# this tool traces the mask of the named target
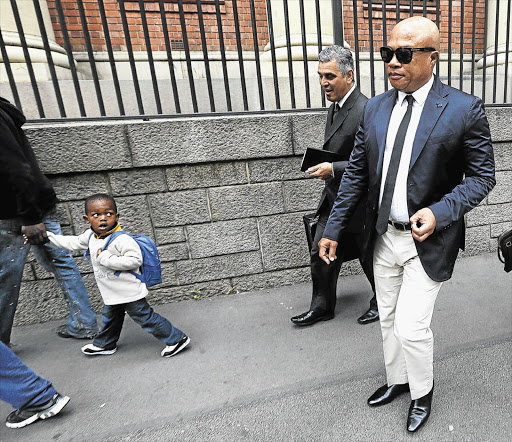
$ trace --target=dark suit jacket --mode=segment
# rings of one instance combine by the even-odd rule
[[[341,155],[341,160],[333,163],[334,176],[325,180],[325,186],[323,190],[317,210],[317,214],[321,211],[330,212],[336,198],[341,180],[354,146],[355,135],[363,113],[368,98],[360,92],[359,88],[356,87],[340,109],[332,125],[331,124],[332,116],[334,108],[334,102],[330,107],[328,111],[323,148],[324,149]],[[358,207],[353,215],[348,227],[348,231],[357,233],[362,232],[364,219],[364,201],[361,201]]]
[[[407,202],[410,217],[421,208],[429,207],[436,217],[436,230],[424,242],[416,242],[417,253],[426,272],[434,281],[444,281],[450,278],[459,248],[463,248],[465,235],[464,214],[479,204],[495,184],[494,161],[489,128],[481,100],[443,84],[436,78],[426,100],[415,137],[407,182]],[[360,197],[368,190],[368,202],[365,217],[365,259],[372,260],[382,172],[382,164],[388,125],[397,94],[396,90],[392,89],[368,101],[356,138],[355,145],[349,165],[346,169],[335,203],[323,236],[334,241],[346,227]]]

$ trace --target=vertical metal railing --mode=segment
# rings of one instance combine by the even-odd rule
[[[3,32],[0,36],[1,71],[0,86],[2,93],[22,109],[27,107],[30,120],[51,119],[188,115],[205,113],[278,111],[324,107],[328,104],[320,87],[315,86],[317,63],[311,52],[319,52],[332,41],[347,45],[354,53],[357,83],[366,95],[373,96],[389,88],[384,64],[376,55],[380,46],[386,45],[393,25],[411,15],[422,15],[435,21],[442,28],[441,57],[435,71],[446,83],[482,97],[486,104],[510,104],[510,73],[511,15],[512,0],[499,0],[493,10],[484,0],[344,0],[332,0],[328,9],[324,0],[177,0],[173,2],[157,0],[151,4],[143,0],[130,0],[86,2],[81,0],[72,3],[55,0],[50,6],[51,23],[45,16],[39,0],[31,1],[41,45],[33,47],[34,29],[27,29],[16,0],[9,0],[13,21],[8,40]],[[13,32],[19,40],[23,60],[11,49]],[[40,78],[42,58],[48,75],[45,80]],[[493,35],[486,24],[490,21],[495,23]],[[23,64],[24,77],[20,78],[19,62]],[[55,41],[60,47],[56,54]],[[330,20],[332,28],[325,27]]]

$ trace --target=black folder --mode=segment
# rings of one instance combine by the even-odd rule
[[[304,172],[309,168],[324,162],[328,162],[330,163],[341,160],[341,156],[333,152],[327,150],[312,148],[307,148],[303,156],[300,170]]]

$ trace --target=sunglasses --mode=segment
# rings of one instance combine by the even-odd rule
[[[437,50],[431,47],[421,48],[401,47],[394,50],[387,46],[380,47],[380,54],[382,59],[385,63],[389,63],[392,59],[395,54],[397,59],[401,64],[407,64],[411,62],[413,57],[413,52],[432,52]]]

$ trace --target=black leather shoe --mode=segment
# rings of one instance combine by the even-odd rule
[[[292,323],[301,326],[305,326],[312,325],[319,321],[326,321],[334,318],[334,313],[319,313],[311,310],[302,314],[291,318]]]
[[[358,323],[363,325],[371,323],[379,320],[379,314],[378,310],[375,310],[371,308],[369,308],[362,316],[357,319]]]
[[[408,382],[405,384],[394,384],[389,387],[385,385],[376,390],[374,394],[368,399],[368,405],[373,406],[379,406],[387,404],[393,401],[397,397],[401,394],[410,391]]]
[[[410,432],[415,432],[427,421],[429,416],[431,412],[431,407],[434,387],[432,387],[431,391],[426,395],[418,399],[412,401],[409,408],[409,412],[407,422],[407,430]]]

